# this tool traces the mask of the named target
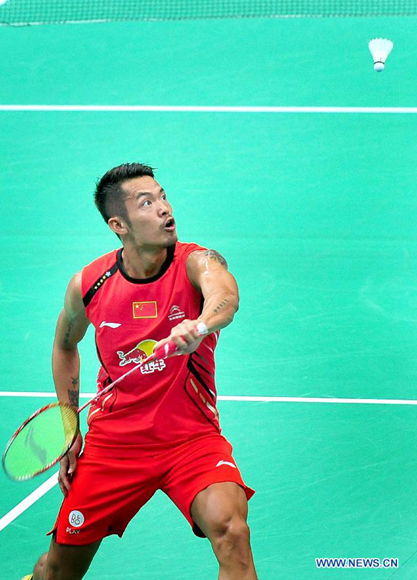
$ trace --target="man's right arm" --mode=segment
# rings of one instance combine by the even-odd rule
[[[58,318],[53,348],[52,360],[53,374],[58,400],[77,408],[79,403],[79,377],[80,365],[78,349],[78,344],[84,336],[89,324],[82,299],[81,286],[81,274],[77,273],[71,280],[66,291],[64,306]]]
[[[52,360],[53,375],[57,397],[60,402],[69,404],[77,410],[79,405],[79,382],[80,362],[77,343],[84,337],[89,324],[82,299],[81,282],[81,274],[77,273],[70,281],[65,296],[64,307],[60,314],[58,319],[53,347]],[[82,438],[80,433],[71,449],[61,460],[58,480],[61,489],[65,496],[71,486],[71,477],[76,467],[76,459],[82,447]]]

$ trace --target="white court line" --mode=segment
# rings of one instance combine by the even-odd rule
[[[163,105],[159,106],[155,105],[53,105],[29,104],[25,105],[11,104],[4,104],[0,106],[0,111],[42,111],[46,112],[50,111],[55,112],[65,111],[84,112],[162,112],[233,113],[339,113],[352,114],[363,113],[367,114],[371,113],[384,114],[417,114],[417,107],[370,107],[304,106],[167,106]]]
[[[24,499],[5,515],[0,519],[0,531],[1,531],[14,520],[51,489],[56,485],[57,481],[58,472],[55,473]]]
[[[374,404],[397,405],[417,405],[417,400],[409,399],[380,399],[358,398],[312,397],[257,396],[232,396],[220,395],[217,400],[224,401],[262,402],[286,402],[309,403],[322,403],[345,404]],[[0,397],[38,397],[55,398],[55,393],[51,392],[26,392],[0,391]],[[91,398],[97,393],[81,393],[80,398]]]
[[[349,398],[337,398],[323,397],[319,398],[315,397],[279,397],[257,396],[219,396],[217,399],[227,401],[238,401],[261,402],[286,402],[309,403],[322,403],[345,404],[374,404],[397,405],[417,405],[417,400],[397,399],[371,399]]]

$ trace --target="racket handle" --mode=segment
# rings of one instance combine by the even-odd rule
[[[172,341],[168,341],[168,342],[161,346],[156,349],[153,354],[155,359],[164,359],[171,356],[177,352],[178,348],[176,344]],[[203,322],[199,322],[196,327],[196,329],[199,335],[202,336],[206,335],[208,332],[207,326]]]
[[[178,350],[177,345],[172,341],[170,341],[157,348],[153,353],[155,359],[164,359],[168,357],[173,355]]]

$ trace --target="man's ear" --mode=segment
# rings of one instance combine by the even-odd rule
[[[119,236],[122,235],[126,235],[128,231],[127,225],[125,220],[122,217],[118,216],[113,216],[115,217],[111,217],[108,221],[108,225],[113,232]]]

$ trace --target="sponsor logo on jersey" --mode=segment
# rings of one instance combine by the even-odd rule
[[[113,329],[117,328],[121,326],[121,323],[117,323],[111,322],[102,321],[100,325],[100,328],[107,327],[113,328]]]
[[[153,318],[157,318],[157,301],[143,301],[141,302],[132,302],[133,316],[134,319]]]
[[[185,314],[178,305],[173,305],[170,309],[168,316],[168,319],[171,321],[183,318],[185,318]]]
[[[152,354],[157,341],[151,339],[147,339],[140,342],[132,349],[126,353],[122,351],[116,351],[120,359],[119,366],[125,366],[132,363],[137,364]],[[167,367],[163,359],[158,359],[149,362],[140,367],[141,374],[149,374],[158,371],[162,371]]]
[[[84,516],[81,511],[76,510],[74,510],[70,512],[68,519],[70,525],[76,528],[78,528],[82,526],[85,520]]]
[[[236,469],[237,469],[236,465],[230,462],[222,460],[221,460],[217,463],[216,467],[220,467],[222,465],[227,465],[232,467]]]

